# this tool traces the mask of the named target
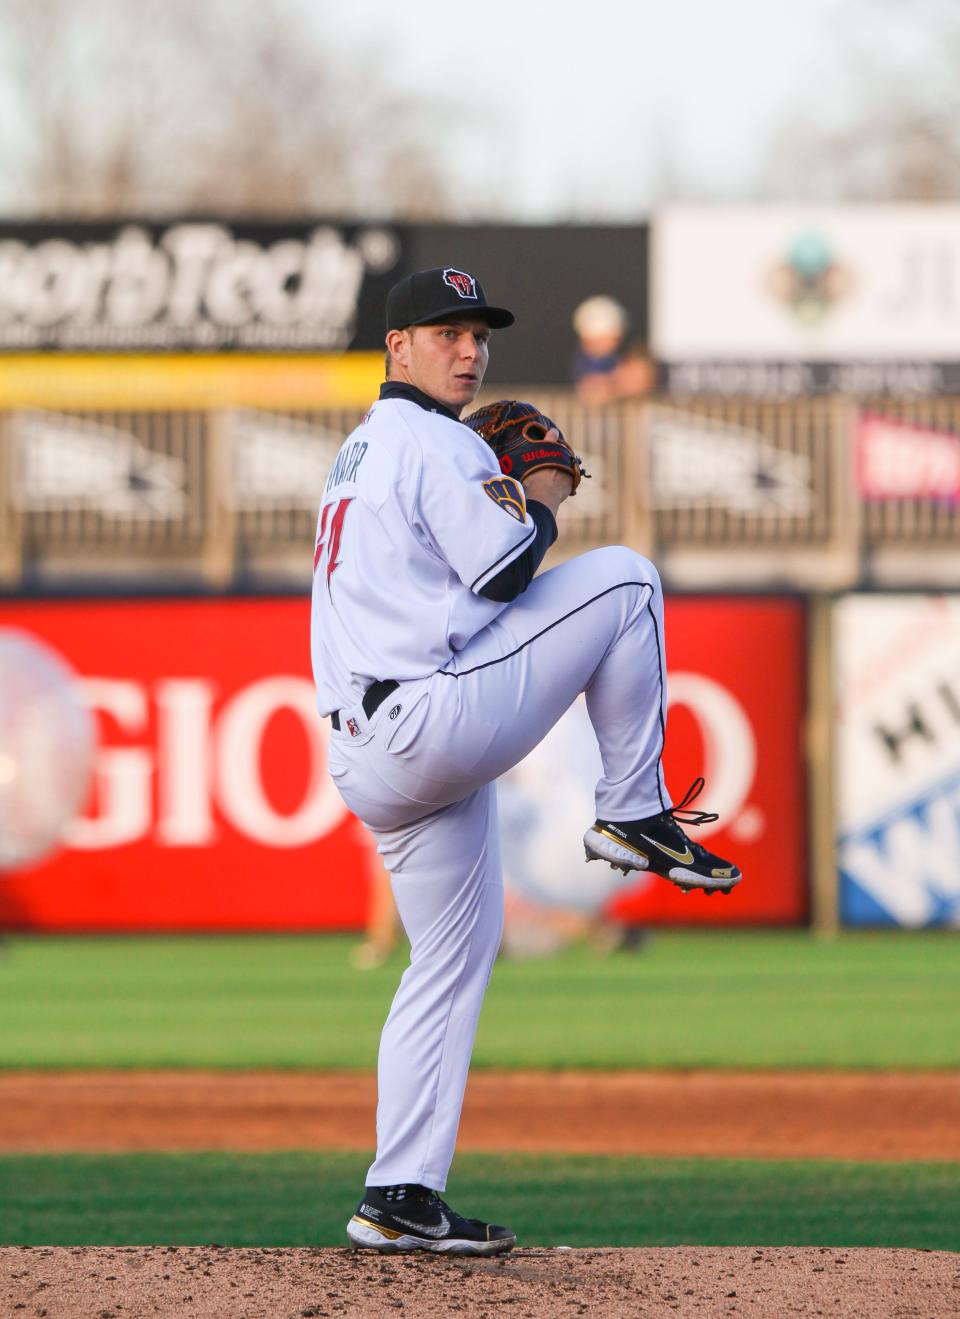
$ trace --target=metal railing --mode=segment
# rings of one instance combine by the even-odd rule
[[[873,405],[819,398],[766,403],[751,399],[662,398],[590,409],[569,392],[516,391],[518,397],[532,396],[570,438],[592,476],[563,510],[563,535],[554,554],[572,555],[597,544],[624,542],[655,558],[668,583],[687,588],[782,587],[840,589],[865,584],[924,584],[956,577],[960,532],[960,501],[933,497],[861,498],[857,468],[858,418],[869,413],[960,443],[960,398],[883,400]],[[178,579],[218,588],[281,582],[292,587],[309,584],[316,513],[327,471],[342,441],[361,419],[360,410],[302,411],[281,408],[156,412],[26,410],[0,413],[0,582],[8,592],[26,585],[57,588],[78,580]]]

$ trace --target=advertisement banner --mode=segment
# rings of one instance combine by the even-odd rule
[[[80,677],[83,694],[99,723],[99,742],[91,799],[66,832],[64,849],[44,864],[0,878],[0,928],[69,930],[288,929],[356,927],[365,915],[369,854],[366,833],[347,812],[326,772],[327,723],[316,715],[308,648],[309,604],[299,599],[86,602],[0,606],[0,626],[21,629],[43,640],[61,654]]]
[[[8,223],[0,227],[0,352],[60,349],[68,351],[291,351],[338,352],[348,348],[382,348],[385,293],[402,273],[403,233],[393,226],[345,225],[324,222],[292,224],[187,220],[164,224],[133,221],[94,224]]]
[[[960,300],[954,295],[960,281],[960,206],[892,204],[848,206],[671,207],[656,218],[652,250],[652,340],[656,356],[667,364],[669,388],[678,392],[867,392],[932,393],[954,388],[960,380]]]
[[[62,850],[40,864],[0,877],[0,928],[73,931],[358,928],[364,921],[373,864],[368,834],[346,811],[325,769],[328,723],[316,716],[308,653],[309,602],[299,599],[13,602],[0,606],[0,627],[17,629],[45,641],[73,667],[100,730],[90,800],[67,830]],[[675,800],[701,772],[708,782],[700,806],[721,813],[720,824],[699,830],[712,848],[737,860],[747,877],[729,898],[686,895],[659,879],[602,894],[618,914],[647,923],[795,924],[806,916],[805,804],[803,784],[804,612],[797,600],[677,599],[667,604],[667,646],[671,700],[665,770]],[[556,860],[549,902],[564,903],[560,865],[575,864],[582,880],[601,866],[585,867],[580,837],[593,818],[592,783],[585,782],[579,814],[565,805],[563,827],[573,826],[568,861]]]
[[[955,502],[960,500],[960,436],[913,423],[894,420],[865,412],[857,420],[856,441],[858,490],[862,498],[870,500],[927,499]]]
[[[805,708],[805,606],[797,599],[696,597],[667,599],[665,617],[669,707],[663,772],[674,801],[678,801],[697,774],[707,781],[697,806],[720,814],[716,824],[690,829],[690,835],[739,865],[745,877],[729,896],[685,894],[667,881],[645,879],[610,902],[614,915],[649,924],[771,925],[800,923],[807,918],[807,818],[804,740]]]
[[[131,218],[110,222],[29,221],[0,223],[0,353],[27,359],[20,366],[0,360],[0,401],[31,406],[211,406],[216,404],[312,406],[367,403],[382,376],[385,298],[390,286],[415,269],[451,265],[478,275],[490,300],[510,307],[518,318],[514,330],[496,338],[488,381],[517,386],[568,386],[578,341],[571,319],[579,303],[600,293],[615,297],[627,313],[629,344],[640,349],[647,342],[647,225],[381,224],[332,221],[252,222],[225,217],[154,222]],[[362,390],[339,354],[377,353],[379,361],[365,364]],[[175,355],[203,354],[204,362],[166,370],[165,358]],[[257,357],[293,358],[309,354],[315,358],[305,371],[296,361],[258,362]],[[104,371],[91,356],[95,354],[114,355]],[[245,358],[242,364],[216,360],[219,353]]]
[[[813,472],[810,456],[776,446],[761,431],[710,417],[653,404],[647,408],[647,426],[651,466],[650,485],[652,507],[666,509],[717,508],[762,517],[807,517],[814,506]]]
[[[837,602],[834,618],[837,699],[838,829],[841,918],[848,925],[960,926],[960,679],[960,597],[925,595],[861,596],[850,596]]]

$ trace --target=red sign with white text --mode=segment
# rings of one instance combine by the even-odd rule
[[[364,922],[373,860],[369,836],[344,807],[326,771],[327,722],[316,715],[309,663],[309,602],[301,599],[246,600],[10,602],[0,606],[0,627],[20,628],[56,649],[77,673],[85,699],[96,714],[100,737],[92,791],[85,812],[69,826],[62,851],[39,865],[7,874],[0,882],[0,928],[69,931],[357,929]],[[804,649],[802,605],[788,600],[680,599],[667,603],[668,667],[678,673],[669,718],[665,769],[676,800],[696,773],[707,773],[709,809],[722,811],[728,826],[708,840],[711,848],[736,859],[748,878],[729,898],[686,897],[665,882],[620,899],[615,909],[643,921],[714,923],[790,923],[806,915],[802,742]]]
[[[858,489],[863,498],[873,500],[919,499],[956,502],[960,497],[960,436],[917,424],[865,413],[857,421],[857,453]]]

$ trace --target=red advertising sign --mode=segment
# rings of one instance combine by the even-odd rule
[[[641,883],[611,904],[617,914],[646,923],[786,924],[804,921],[807,913],[807,868],[804,742],[805,694],[805,613],[801,601],[784,599],[682,598],[667,600],[665,617],[669,705],[664,769],[668,788],[677,802],[696,775],[703,774],[707,784],[696,806],[720,813],[720,821],[709,829],[690,828],[691,836],[739,865],[745,877],[729,896],[686,893],[663,881]]]
[[[299,599],[223,601],[85,602],[0,606],[0,624],[30,631],[60,652],[80,677],[85,697],[99,719],[100,739],[93,789],[85,814],[70,826],[62,853],[31,870],[14,872],[0,882],[0,926],[71,930],[348,928],[362,923],[366,904],[368,848],[359,824],[348,814],[326,772],[326,723],[316,713],[309,663],[309,603]]]
[[[348,814],[326,772],[327,723],[316,715],[308,652],[309,602],[298,599],[18,602],[0,605],[0,625],[31,633],[60,653],[78,674],[85,700],[97,715],[99,741],[92,790],[84,813],[69,826],[62,850],[45,862],[0,877],[0,928],[73,931],[357,928],[365,920],[372,855],[368,833]],[[736,859],[748,877],[729,898],[685,897],[667,883],[621,897],[616,909],[647,922],[772,923],[798,921],[806,913],[802,744],[803,702],[803,610],[795,601],[683,599],[667,604],[667,639],[673,689],[665,766],[676,798],[698,772],[708,776],[704,805],[723,812],[724,830],[710,838],[711,847]]]

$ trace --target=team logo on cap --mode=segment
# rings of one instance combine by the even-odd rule
[[[476,279],[467,273],[453,268],[445,268],[443,274],[443,282],[453,288],[461,298],[477,300],[476,288]]]
[[[483,484],[483,489],[495,503],[519,522],[524,523],[526,514],[525,499],[523,489],[517,481],[509,477],[488,479]]]

